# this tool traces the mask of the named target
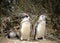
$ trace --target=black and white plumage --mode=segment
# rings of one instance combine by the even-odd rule
[[[35,38],[37,41],[38,39],[39,38],[43,38],[44,40],[44,36],[46,28],[46,16],[44,15],[40,15],[40,16],[37,22],[34,27],[35,33],[34,39]]]
[[[6,35],[6,38],[13,39],[19,39],[19,37],[16,32],[12,31],[10,32]]]
[[[29,21],[30,17],[27,15],[29,14],[23,13],[21,24],[21,31],[20,29],[21,33],[21,40],[25,40],[23,39],[29,40],[30,38],[30,37],[31,27],[30,29],[31,25],[30,20]]]

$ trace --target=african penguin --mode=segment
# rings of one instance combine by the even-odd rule
[[[34,27],[35,32],[34,39],[38,40],[39,39],[43,39],[44,41],[44,36],[46,28],[46,16],[44,15],[40,15],[40,16],[37,22]]]
[[[24,15],[20,18],[22,19],[21,24],[21,31],[20,29],[21,33],[21,40],[30,40],[30,36],[31,28],[30,17],[29,18],[28,14],[24,13],[21,14]]]
[[[10,31],[6,36],[6,38],[11,39],[19,39],[19,37],[16,32],[12,31]]]

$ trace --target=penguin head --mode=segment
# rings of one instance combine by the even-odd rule
[[[7,34],[7,38],[15,38],[16,37],[16,33],[12,31]]]
[[[21,17],[22,19],[25,18],[29,18],[29,15],[25,13],[22,13]]]
[[[12,32],[9,33],[10,38],[11,37],[15,37],[16,35],[16,33],[12,31]]]
[[[22,13],[21,18],[21,20],[25,20],[23,21],[28,20],[30,19],[30,18],[28,14],[24,13]]]
[[[45,21],[47,17],[45,16],[47,15],[40,15],[39,20],[41,20]]]

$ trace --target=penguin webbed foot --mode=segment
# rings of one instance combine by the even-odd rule
[[[34,39],[39,40],[47,40],[43,37],[40,37],[40,38],[37,37]]]

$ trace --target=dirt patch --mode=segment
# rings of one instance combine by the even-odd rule
[[[11,39],[1,38],[3,39],[0,38],[1,39],[0,42],[1,43],[57,43],[59,42],[49,40],[45,40],[33,41],[21,41],[17,39]]]

